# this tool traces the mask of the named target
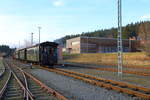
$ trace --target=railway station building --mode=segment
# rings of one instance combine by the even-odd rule
[[[78,37],[70,39],[69,38],[66,42],[66,49],[68,53],[108,53],[117,52],[117,39],[115,38],[107,38],[91,37],[85,37],[81,36],[83,37]],[[139,42],[137,40],[123,39],[123,51],[126,52],[133,52],[137,51],[137,47],[139,46]]]

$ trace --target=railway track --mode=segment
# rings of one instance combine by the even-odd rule
[[[25,85],[26,92],[27,90],[26,96],[30,96],[34,99],[32,100],[69,100],[63,96],[56,91],[48,87],[40,81],[33,76],[28,73],[24,71],[16,65],[7,61],[12,70],[16,73],[16,75],[20,81],[23,85],[24,87]]]
[[[141,66],[137,65],[123,65],[124,67],[129,68],[142,69],[150,69],[150,67],[144,67],[140,65]],[[117,64],[104,63],[99,64],[105,66],[117,66]]]
[[[94,67],[90,67],[88,66],[84,67],[81,65],[67,64],[58,64],[60,67],[60,65],[63,66],[61,65],[68,66],[77,67],[86,68],[98,70],[103,71],[113,72],[117,72],[119,71],[115,68],[104,68]],[[132,74],[142,76],[150,76],[150,73],[149,72],[141,71],[135,71],[131,70],[133,71],[129,70],[123,70],[123,73],[130,74]]]
[[[131,70],[133,71],[129,70],[123,70],[123,73],[129,74],[133,74],[143,76],[150,76],[150,73],[149,72],[139,71],[135,71]],[[114,68],[104,68],[94,67],[90,67],[86,66],[86,68],[98,70],[105,71],[113,72],[117,72],[118,70]],[[69,66],[78,67],[85,68],[85,67],[77,65],[68,64],[64,64],[65,66]]]
[[[44,67],[39,67],[39,68],[50,71],[51,72],[55,72],[55,73],[67,76],[72,77],[76,79],[78,79],[91,84],[94,85],[101,87],[103,87],[107,89],[115,90],[115,91],[124,93],[134,96],[138,97],[143,99],[150,100],[150,88],[147,88],[143,87],[130,84],[123,82],[116,81],[112,80],[105,79],[103,78],[99,78],[92,76],[80,73],[67,70],[55,68],[56,69],[51,69]]]
[[[124,67],[129,68],[142,69],[150,69],[150,67],[146,67],[135,65],[123,65]],[[113,66],[117,66],[117,64],[111,64],[103,63],[105,64],[101,64],[104,65]]]
[[[53,96],[57,97],[58,100],[69,100],[54,90],[48,87],[44,84],[31,75],[25,72],[26,76],[27,74],[28,80],[28,81],[31,85],[30,84],[29,88],[33,94],[34,95],[41,98],[38,99],[41,100],[50,100],[48,99],[57,100],[52,97]],[[47,94],[43,94],[43,92],[49,93]],[[42,99],[41,97],[42,95]]]
[[[101,87],[105,87],[104,88],[113,90],[124,93],[134,96],[138,97],[143,99],[150,100],[150,88],[146,88],[144,87],[138,86],[131,84],[130,84],[123,82],[116,81],[102,78],[99,78],[92,76],[80,73],[67,70],[55,68],[56,69],[50,69],[45,67],[35,66],[40,68],[46,70],[48,70],[48,71],[57,73],[63,75],[75,78],[76,79],[78,79],[91,84]]]
[[[12,71],[9,78],[10,79],[6,82],[8,82],[7,85],[8,86],[4,88],[6,89],[2,89],[4,90],[3,93],[3,95],[1,91],[2,96],[1,94],[1,97],[0,98],[3,100],[10,100],[8,99],[17,100],[23,100],[25,98],[24,91],[21,87],[19,83],[18,83],[16,78],[12,73]]]
[[[2,81],[3,86],[0,92],[0,99],[5,100],[26,100],[24,99],[29,100],[27,99],[33,100],[33,99],[29,93],[19,79],[14,72],[10,69],[9,65],[5,62],[4,63],[6,69],[7,67],[7,69],[4,75],[3,76],[2,80],[3,82]],[[6,81],[3,81],[4,78]]]
[[[123,70],[123,73],[132,74],[134,74],[144,76],[150,76],[150,73],[141,71],[135,71],[127,70]],[[118,72],[118,70],[114,68],[92,68],[98,70],[105,71]]]

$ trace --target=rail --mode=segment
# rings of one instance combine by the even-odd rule
[[[123,70],[123,73],[132,74],[143,76],[150,76],[150,73],[148,72],[146,72],[142,71],[144,72],[138,71],[133,71],[127,70]],[[106,68],[92,67],[86,66],[87,69],[88,68],[98,70],[104,71],[117,72],[118,70],[114,68]],[[80,65],[68,64],[63,64],[66,66],[72,66],[77,67],[86,68],[82,66],[83,65],[78,66]]]
[[[12,72],[10,70],[9,75],[9,76],[3,87],[0,92],[0,99],[1,99],[3,95],[5,90],[6,90],[7,86],[8,83],[12,75]]]
[[[28,83],[26,77],[22,69],[16,66],[15,64],[13,64],[16,68],[19,69],[23,76],[25,82],[25,87],[27,91],[29,92],[26,94],[27,98],[34,98],[34,95],[31,93],[31,91],[29,90],[29,88],[28,88]],[[28,93],[30,93],[28,94]],[[30,94],[30,95],[29,95]]]
[[[28,77],[31,78],[32,80],[35,81],[36,83],[39,84],[40,87],[41,87],[41,89],[42,89],[47,92],[48,94],[50,94],[56,97],[56,98],[58,98],[59,100],[68,100],[68,99],[56,91],[48,87],[48,86],[45,85],[46,85],[37,79],[35,77],[21,69],[21,68],[16,65],[16,64],[13,64],[15,68],[15,67],[20,70],[24,74],[24,77]],[[33,95],[32,93],[29,91],[29,89],[27,88],[27,90],[29,93]],[[28,85],[27,82],[25,82],[26,83],[26,87],[28,87]],[[26,80],[27,81],[27,80]]]
[[[49,93],[52,94],[60,100],[69,100],[63,96],[56,91],[50,88],[40,81],[33,76],[28,73],[24,71],[25,75],[26,75],[36,82],[37,83]]]
[[[44,67],[40,67],[40,68],[53,72],[63,75],[75,78],[76,79],[82,80],[83,81],[97,86],[107,88],[105,89],[110,89],[121,92],[131,95],[139,97],[145,99],[150,99],[150,95],[148,94],[150,91],[150,89],[148,88],[141,87],[133,85],[130,84],[130,85],[126,83],[114,81],[113,80],[109,80],[102,78],[98,78],[88,75],[87,75],[80,73],[69,71],[58,69],[51,69]]]
[[[141,86],[138,86],[131,84],[123,82],[120,82],[108,79],[103,78],[99,78],[89,75],[88,75],[81,73],[71,71],[67,70],[61,69],[56,68],[57,70],[69,73],[78,75],[89,78],[94,79],[100,81],[110,82],[109,83],[120,85],[119,86],[131,88],[137,90],[143,91],[147,93],[150,93],[150,88],[146,88]]]
[[[27,100],[30,98],[32,100],[33,100],[34,96],[30,91],[28,87],[28,85],[26,77],[23,71],[23,69],[22,71],[19,67],[19,69],[21,72],[23,76],[24,77],[26,90],[29,92],[27,94],[26,92]]]
[[[106,88],[106,89],[110,89],[121,92],[135,96],[145,99],[150,99],[150,89],[148,88],[143,87],[134,85],[132,84],[130,84],[122,82],[111,80],[106,79],[102,78],[97,78],[93,76],[88,75],[80,73],[73,72],[64,70],[56,69],[51,69],[44,67],[39,67],[42,69],[49,70],[49,71],[57,73],[63,75],[75,78],[94,85]]]
[[[21,88],[24,92],[24,98],[26,98],[26,100],[30,100],[28,99],[33,100],[34,100],[34,99],[30,93],[28,92],[30,91],[27,91],[23,84],[21,82],[16,75],[9,66],[9,64],[5,62],[5,66],[7,66],[11,72],[11,76],[9,76],[9,78],[5,84],[3,88],[3,89],[1,96],[2,99],[2,96],[4,93],[7,87],[8,83],[11,78],[12,74],[13,75],[17,82],[20,86]]]

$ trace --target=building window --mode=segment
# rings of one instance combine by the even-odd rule
[[[75,41],[70,44],[72,45],[76,45],[80,43],[79,41]]]

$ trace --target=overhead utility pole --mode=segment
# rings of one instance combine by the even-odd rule
[[[40,43],[40,33],[41,27],[39,25],[38,30],[39,28],[39,45]]]
[[[122,73],[123,61],[123,51],[122,38],[122,4],[121,0],[118,0],[118,76],[121,77],[122,77]]]
[[[31,33],[31,47],[33,44],[33,34],[35,33]]]

